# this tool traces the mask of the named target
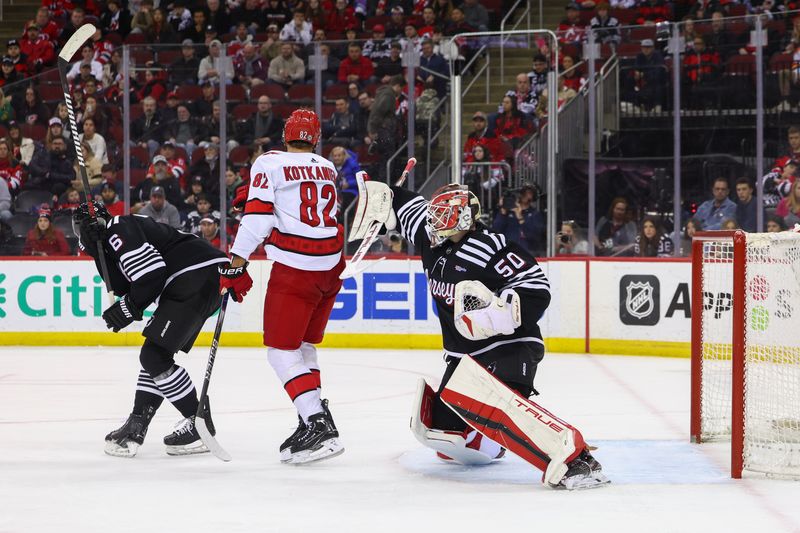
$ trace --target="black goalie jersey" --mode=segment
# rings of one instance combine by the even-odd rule
[[[503,235],[487,231],[478,230],[468,233],[458,244],[449,240],[432,249],[425,222],[428,203],[420,196],[402,188],[392,187],[394,194],[393,206],[402,236],[415,245],[419,251],[428,281],[430,291],[436,304],[442,331],[444,348],[447,355],[459,357],[465,354],[478,355],[503,345],[526,342],[543,343],[538,321],[550,303],[550,290],[548,281],[535,259],[517,243],[507,242]],[[498,335],[484,340],[474,341],[465,338],[458,333],[454,321],[454,300],[455,284],[465,280],[479,281],[496,294],[505,289],[514,289],[520,296],[522,325],[509,335]]]
[[[225,254],[200,237],[180,231],[142,215],[116,216],[109,220],[103,245],[112,289],[117,296],[127,295],[138,309],[144,309],[155,300],[172,280],[183,273],[202,268],[209,265],[228,261]],[[102,272],[98,263],[98,271]]]

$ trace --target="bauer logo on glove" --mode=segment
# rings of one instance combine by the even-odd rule
[[[494,336],[512,334],[521,324],[520,299],[518,294],[511,289],[507,289],[497,296],[482,283],[478,281],[466,280],[456,284],[455,290],[454,315],[456,328],[463,337],[474,341],[486,339]]]

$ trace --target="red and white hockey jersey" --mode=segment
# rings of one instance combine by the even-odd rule
[[[242,219],[231,253],[247,260],[259,244],[264,241],[268,258],[285,265],[307,271],[325,271],[333,268],[340,262],[343,245],[343,230],[336,220],[337,210],[336,169],[330,161],[314,153],[270,151],[258,157],[250,171],[251,178],[248,196]]]

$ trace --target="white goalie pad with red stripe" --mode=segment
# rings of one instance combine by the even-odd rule
[[[470,357],[464,356],[441,394],[441,399],[470,426],[544,472],[542,481],[546,484],[558,484],[567,470],[567,464],[580,454],[586,445],[580,432],[542,407],[517,393],[498,380]]]

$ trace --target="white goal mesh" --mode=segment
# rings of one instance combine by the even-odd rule
[[[735,255],[732,239],[706,240],[702,246],[701,284],[703,301],[701,324],[700,439],[704,441],[730,437],[733,424],[743,424],[743,469],[800,478],[800,297],[800,234],[784,232],[776,234],[747,234],[743,255]],[[743,298],[744,345],[744,377],[741,383],[734,382],[733,343],[736,306],[733,301]],[[745,260],[744,283],[735,283],[733,266]],[[742,395],[744,412],[737,415],[732,405],[732,395]]]

